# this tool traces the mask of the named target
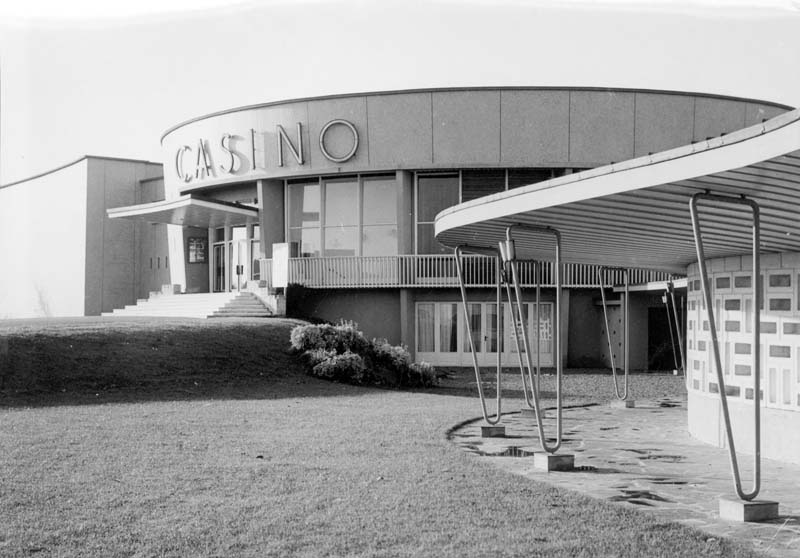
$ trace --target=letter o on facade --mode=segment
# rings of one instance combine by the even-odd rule
[[[319,144],[322,154],[329,160],[335,163],[343,163],[353,157],[357,150],[359,141],[358,133],[354,125],[346,120],[337,119],[329,122],[324,126],[320,132],[319,139]],[[331,154],[327,149],[325,145],[325,138],[327,133],[332,127],[337,125],[342,125],[349,129],[352,135],[352,147],[348,153],[340,157],[337,157]]]

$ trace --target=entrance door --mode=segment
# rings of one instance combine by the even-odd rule
[[[227,270],[225,254],[225,244],[223,243],[213,244],[214,279],[213,284],[213,292],[222,292],[226,291],[226,274]]]
[[[245,240],[231,241],[230,258],[230,291],[239,290],[245,286],[249,275],[248,241]]]

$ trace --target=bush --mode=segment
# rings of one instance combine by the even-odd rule
[[[342,321],[339,325],[325,324],[309,324],[293,328],[290,337],[291,347],[297,351],[305,351],[318,350],[335,351],[338,355],[349,351],[358,354],[363,353],[370,344],[358,329],[355,323]]]
[[[341,354],[335,354],[313,366],[312,373],[315,376],[347,383],[361,384],[364,379],[366,368],[363,358],[359,355],[348,351]]]
[[[311,324],[295,327],[291,333],[290,340],[293,349],[303,354],[312,375],[323,378],[350,383],[362,384],[367,383],[405,388],[430,387],[438,384],[434,368],[428,363],[414,363],[407,348],[401,345],[395,346],[380,338],[368,341],[354,322],[343,321],[336,325],[326,324]]]

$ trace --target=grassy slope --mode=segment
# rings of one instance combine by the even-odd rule
[[[327,384],[300,376],[280,346],[291,323],[274,323],[270,333],[243,322],[208,327],[203,343],[216,346],[188,375],[141,363],[139,369],[192,400],[157,400],[147,380],[134,381],[130,369],[115,372],[132,380],[125,389],[75,395],[74,386],[56,396],[81,403],[94,397],[104,401],[130,399],[125,403],[27,408],[18,406],[28,395],[6,390],[0,435],[0,556],[421,556],[750,556],[748,550],[676,525],[660,523],[638,511],[593,500],[500,472],[447,443],[444,433],[450,426],[479,412],[474,399],[429,393],[390,392]],[[116,351],[137,353],[133,365],[152,344],[152,334],[127,330],[128,348],[118,346]],[[242,366],[231,364],[237,352],[260,351],[269,337],[277,337],[269,365],[250,355]],[[199,332],[168,326],[174,347],[193,346]],[[232,352],[228,343],[228,328],[250,331],[236,333],[241,351]],[[235,373],[239,387],[229,394],[221,370]],[[84,391],[93,381],[75,367]],[[83,359],[112,359],[83,351]],[[11,346],[21,350],[26,344],[21,336]]]

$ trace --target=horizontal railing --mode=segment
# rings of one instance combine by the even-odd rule
[[[416,255],[349,257],[290,258],[288,264],[288,282],[312,288],[450,288],[458,286],[454,255]],[[479,255],[465,255],[463,265],[466,287],[492,287],[496,280],[495,258]],[[598,287],[596,265],[567,263],[562,265],[562,282],[565,287]],[[629,284],[637,284],[670,279],[669,273],[639,269],[631,269]],[[533,261],[519,261],[518,269],[521,285],[528,287],[536,285]],[[554,262],[539,262],[539,282],[543,287],[554,286]],[[606,285],[621,284],[624,279],[622,270],[609,270],[603,280]],[[261,260],[262,278],[271,284],[272,259]]]

